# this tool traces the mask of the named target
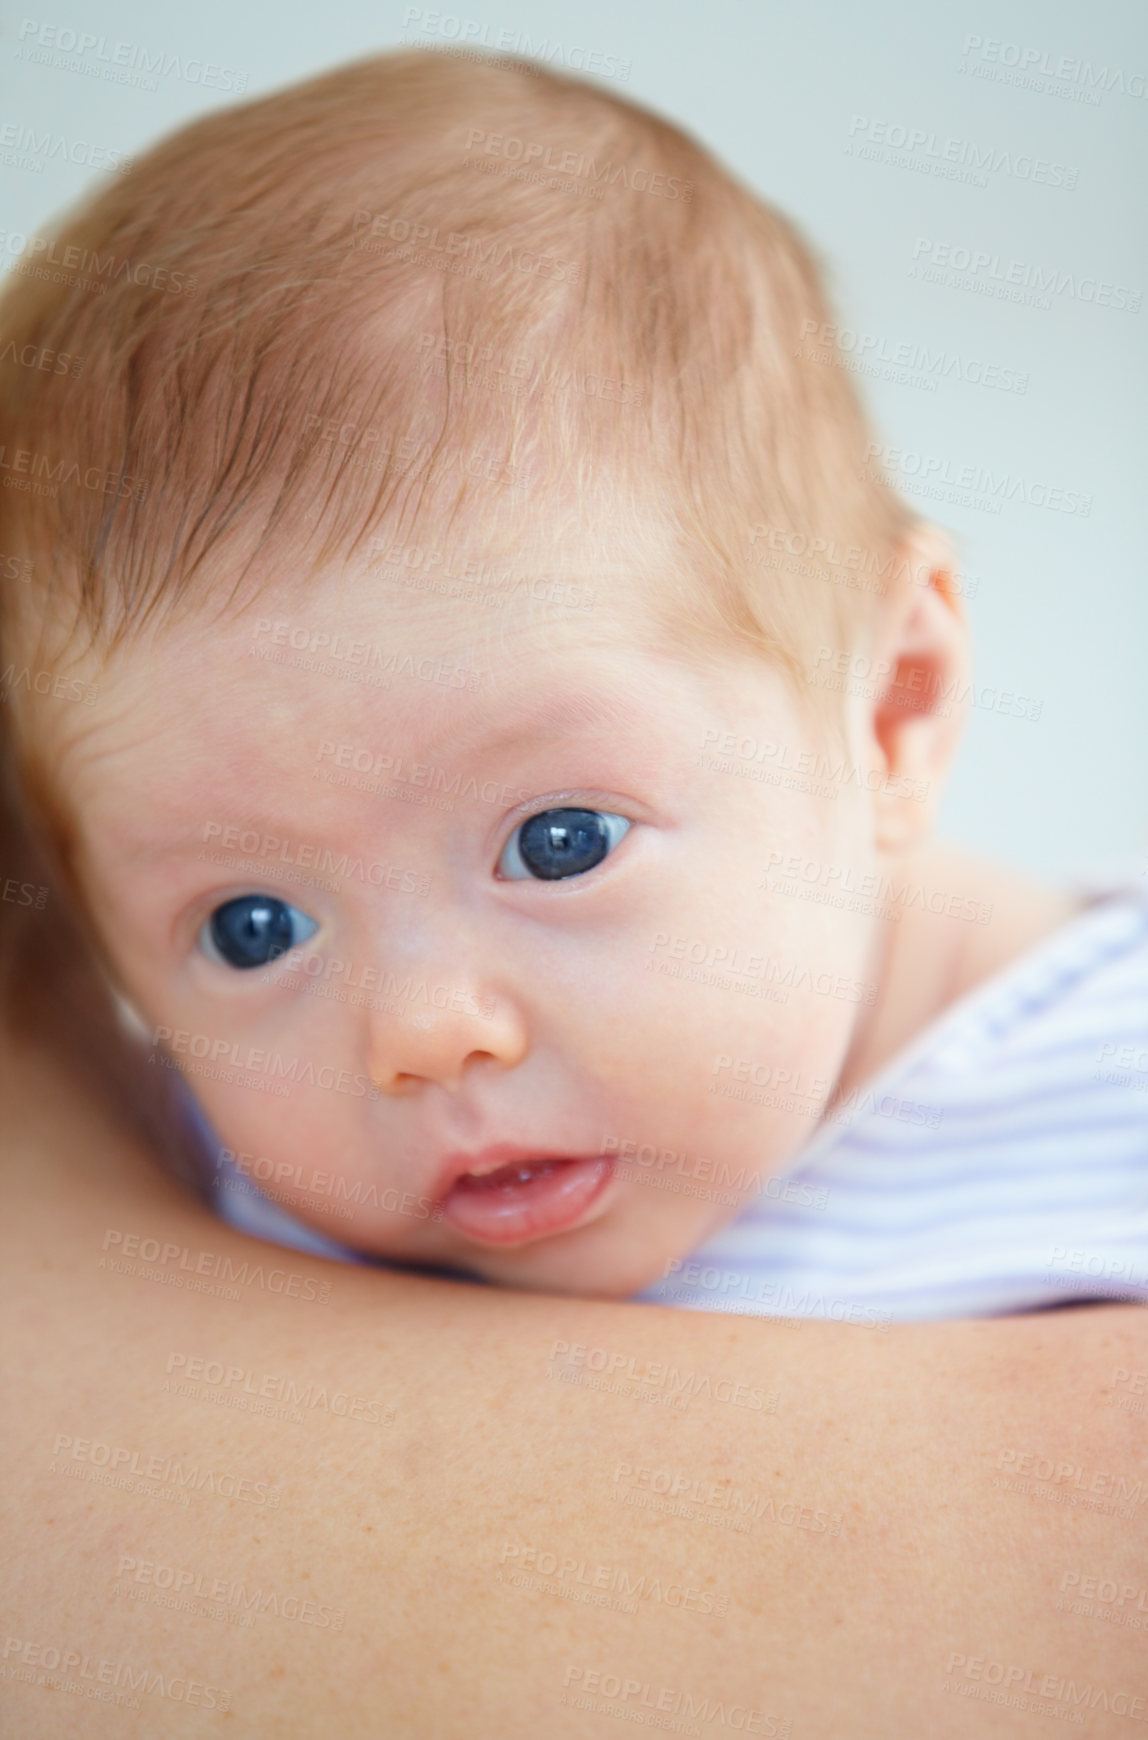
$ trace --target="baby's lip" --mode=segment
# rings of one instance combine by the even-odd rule
[[[449,1156],[454,1177],[436,1205],[438,1216],[466,1241],[489,1247],[519,1246],[564,1233],[582,1224],[601,1199],[615,1173],[615,1155],[546,1153],[512,1144],[498,1144],[475,1154]]]
[[[469,1173],[480,1176],[515,1162],[579,1159],[589,1157],[593,1152],[580,1151],[573,1147],[558,1148],[503,1142],[489,1145],[479,1150],[468,1152],[456,1151],[446,1156],[440,1164],[434,1194],[435,1203],[441,1205],[459,1179]]]

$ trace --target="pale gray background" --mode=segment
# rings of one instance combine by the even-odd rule
[[[970,608],[977,645],[977,680],[1044,702],[1039,723],[974,710],[941,820],[949,836],[1031,870],[1060,875],[1148,869],[1146,792],[1148,601],[1143,580],[1147,316],[1057,296],[1046,312],[910,277],[914,244],[923,236],[1146,292],[1145,182],[1148,177],[1148,97],[1113,87],[1094,105],[962,73],[967,35],[1088,62],[1143,93],[1148,72],[1148,10],[1140,0],[970,0],[922,8],[918,0],[705,1],[465,0],[437,29],[408,29],[405,39],[442,43],[460,20],[631,61],[630,78],[605,82],[679,121],[801,223],[830,266],[843,323],[882,337],[890,350],[907,341],[1030,375],[1025,396],[949,379],[935,390],[871,380],[863,388],[882,437],[896,447],[1092,495],[1090,519],[1011,502],[996,516],[948,502],[920,501],[959,537],[965,571],[980,583]],[[321,5],[207,0],[188,11],[169,0],[69,0],[61,9],[10,7],[0,41],[5,120],[128,153],[233,97],[173,71],[152,92],[21,59],[20,25],[24,17],[246,72],[250,95],[403,40],[406,5],[330,0]],[[1051,159],[1079,170],[1075,192],[994,172],[983,189],[847,154],[855,116],[1007,151]],[[3,230],[27,233],[81,191],[92,172],[50,160],[41,171],[0,165]]]

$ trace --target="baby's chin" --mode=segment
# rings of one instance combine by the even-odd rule
[[[630,1299],[665,1277],[673,1259],[687,1253],[635,1244],[632,1235],[624,1239],[607,1223],[600,1223],[507,1250],[472,1249],[460,1254],[454,1266],[493,1285],[537,1293],[618,1301]]]
[[[407,1192],[411,1238],[395,1240],[393,1227],[383,1222],[356,1224],[315,1212],[314,1202],[298,1201],[288,1212],[316,1231],[357,1252],[403,1268],[428,1273],[469,1276],[499,1287],[538,1293],[619,1301],[634,1297],[661,1281],[739,1211],[728,1204],[683,1219],[665,1214],[666,1199],[650,1201],[648,1190],[628,1188],[591,1209],[589,1219],[571,1229],[502,1246],[469,1239],[432,1211],[430,1199]]]
[[[524,1266],[513,1273],[505,1262],[497,1260],[461,1266],[460,1272],[472,1275],[493,1285],[526,1292],[612,1301],[623,1301],[631,1298],[662,1277],[665,1265],[660,1262],[651,1273],[648,1265],[628,1276],[604,1271],[599,1276],[568,1275],[552,1262],[532,1268]]]
[[[508,1248],[484,1247],[451,1239],[449,1247],[436,1241],[428,1249],[394,1248],[381,1228],[374,1237],[340,1220],[306,1213],[302,1204],[288,1212],[313,1230],[358,1253],[407,1270],[436,1275],[468,1277],[502,1287],[530,1292],[612,1300],[626,1300],[665,1276],[671,1258],[657,1250],[624,1249],[601,1223]]]

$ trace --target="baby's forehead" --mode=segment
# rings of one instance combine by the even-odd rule
[[[542,572],[519,588],[482,594],[407,587],[399,577],[374,578],[369,587],[337,574],[303,592],[268,595],[226,620],[186,622],[137,643],[128,641],[106,662],[63,767],[97,800],[100,784],[187,782],[200,773],[241,796],[246,770],[285,777],[318,760],[321,746],[333,740],[373,755],[405,748],[412,756],[487,757],[508,743],[552,741],[564,735],[617,732],[682,696],[685,673],[659,650],[655,622],[632,591],[597,587]]]
[[[500,637],[504,629],[547,629],[560,641],[565,630],[630,626],[636,613],[655,614],[674,572],[685,566],[674,532],[652,504],[629,498],[621,510],[616,478],[604,478],[598,504],[576,500],[566,490],[540,489],[527,499],[507,504],[505,495],[477,496],[449,512],[427,511],[413,526],[381,524],[347,552],[320,568],[296,569],[287,550],[268,543],[266,556],[254,565],[243,614],[258,617],[328,617],[349,629],[356,621],[379,636],[406,633],[412,623],[432,641],[455,642]],[[221,571],[212,588],[225,598],[230,591],[230,577]]]
[[[335,686],[401,693],[404,680],[421,682],[436,690],[482,691],[490,699],[550,663],[575,679],[581,671],[641,649],[652,659],[661,641],[658,609],[636,576],[615,559],[569,551],[534,561],[444,550],[424,541],[396,545],[381,543],[368,569],[335,568],[302,589],[273,588],[202,637],[186,637],[172,647],[164,661],[176,676],[184,660],[189,671],[260,671],[287,696],[311,688],[321,695]]]
[[[107,710],[93,709],[86,735],[60,769],[64,799],[100,861],[186,864],[219,829],[237,825],[332,839],[380,829],[395,841],[449,830],[449,814],[473,811],[484,825],[546,785],[647,792],[690,774],[715,692],[684,670],[633,645],[587,643],[585,629],[558,637],[520,632],[510,658],[496,645],[497,661],[469,666],[427,648],[422,616],[414,640],[386,647],[386,665],[373,664],[370,635],[338,621],[329,644],[309,654],[291,652],[292,618],[264,615],[205,646],[200,671],[176,648],[129,673],[130,695],[109,690]],[[427,793],[446,794],[431,806]]]
[[[655,513],[587,523],[568,502],[554,501],[513,528],[470,523],[447,535],[432,521],[405,535],[382,527],[363,549],[309,573],[267,560],[240,601],[233,598],[232,575],[217,573],[185,616],[126,639],[95,673],[97,696],[92,709],[72,708],[75,740],[58,760],[65,788],[87,815],[124,815],[133,793],[166,805],[177,791],[211,793],[242,809],[256,779],[277,792],[296,786],[301,771],[313,798],[329,761],[384,767],[399,757],[480,773],[484,765],[563,738],[619,747],[667,730],[711,684],[704,705],[712,705],[713,659],[688,638],[684,646],[668,605],[681,581],[682,559]]]

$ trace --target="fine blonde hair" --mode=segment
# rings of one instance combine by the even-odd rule
[[[796,230],[678,127],[589,83],[528,64],[480,64],[422,50],[368,58],[183,126],[32,242],[0,296],[0,339],[53,365],[9,370],[0,443],[23,467],[0,498],[0,549],[27,565],[31,583],[3,588],[9,607],[40,623],[63,612],[108,646],[183,610],[217,611],[256,594],[259,584],[362,558],[382,521],[407,538],[419,524],[450,530],[469,509],[520,522],[533,514],[619,528],[651,603],[691,656],[734,637],[800,680],[816,644],[852,645],[885,586],[849,581],[838,552],[858,550],[868,572],[886,576],[913,515],[866,460],[868,430],[848,373],[804,342],[830,319],[815,260]]]

